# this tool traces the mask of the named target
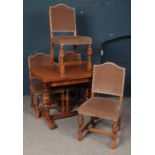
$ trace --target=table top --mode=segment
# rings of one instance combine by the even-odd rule
[[[66,74],[62,75],[56,70],[56,68],[49,66],[44,66],[40,67],[35,67],[30,69],[31,73],[38,79],[43,82],[47,83],[50,82],[62,81],[67,80],[78,80],[86,78],[91,78],[92,76],[92,72],[88,72],[85,68],[79,67],[66,67],[65,72],[65,73]]]

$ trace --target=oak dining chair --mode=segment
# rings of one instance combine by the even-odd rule
[[[111,148],[114,149],[116,148],[116,138],[117,134],[120,129],[121,114],[123,99],[124,86],[125,76],[125,68],[119,66],[115,64],[110,62],[106,62],[106,63],[98,65],[94,65],[93,73],[92,88],[92,93],[91,97],[78,108],[78,112],[79,114],[78,119],[78,123],[79,129],[77,133],[77,138],[80,142],[83,138],[83,132],[85,131],[96,132],[94,133],[104,134],[112,137],[112,141]],[[94,128],[96,119],[99,119],[97,118],[108,120],[113,122],[112,129],[112,131],[103,130]],[[84,127],[84,119],[83,115],[84,115],[90,116],[90,120]],[[97,94],[104,94],[109,95],[104,97],[102,96],[97,96]],[[112,97],[115,96],[114,98]]]
[[[88,71],[91,71],[92,69],[92,64],[91,60],[92,50],[92,38],[87,36],[81,36],[77,35],[76,24],[75,8],[70,7],[64,4],[57,4],[59,5],[51,6],[49,8],[49,15],[50,35],[50,52],[51,64],[56,67],[61,74],[61,75],[65,74],[65,67],[69,66],[77,66],[82,65],[82,69],[84,65],[85,67]],[[86,45],[88,46],[87,53],[87,61],[83,61],[78,59],[76,59],[77,47],[79,45]],[[74,54],[74,56],[71,61],[67,62],[64,61],[65,51],[65,46],[71,46],[74,48],[71,50]],[[58,61],[55,61],[54,59],[56,51],[55,46],[59,46],[60,47],[58,57]],[[64,34],[65,32],[65,36]]]
[[[39,104],[41,101],[40,102],[41,97],[43,93],[44,86],[43,83],[36,79],[35,75],[32,74],[31,71],[32,68],[37,67],[51,66],[50,61],[50,57],[49,55],[44,53],[39,53],[39,52],[33,55],[28,56],[28,60],[29,76],[30,93],[31,95],[31,104],[34,109],[35,113],[35,115],[38,119],[41,115],[41,111],[43,110],[42,104],[39,109]],[[50,95],[59,94],[61,94],[61,99],[63,99],[65,95],[65,89],[63,88],[52,88],[54,89],[49,89],[49,91]],[[58,106],[58,104],[52,97],[51,104],[51,109],[53,106],[53,108]],[[40,96],[40,99],[39,98]]]

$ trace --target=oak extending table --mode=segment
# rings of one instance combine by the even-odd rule
[[[89,86],[91,86],[92,71],[88,71],[87,68],[87,67],[85,64],[78,66],[71,66],[66,68],[66,71],[64,75],[61,75],[60,72],[58,72],[56,68],[51,65],[51,66],[34,67],[30,69],[31,72],[36,78],[42,82],[44,86],[43,91],[42,99],[43,107],[43,114],[42,112],[45,121],[51,130],[57,128],[57,125],[56,125],[54,120],[57,119],[66,117],[73,116],[77,114],[77,111],[70,112],[72,111],[68,110],[63,112],[64,113],[55,114],[51,114],[50,109],[50,100],[49,89],[50,87],[52,91],[52,88],[59,87],[66,87],[71,86],[78,87],[76,86],[80,84],[84,87],[85,84]],[[85,99],[88,99],[90,90],[87,86],[85,94]]]

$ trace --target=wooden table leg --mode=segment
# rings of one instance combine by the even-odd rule
[[[44,85],[44,89],[42,97],[42,100],[44,109],[43,116],[50,129],[54,129],[58,127],[57,126],[54,122],[54,121],[50,115],[50,98],[48,90],[48,87],[45,83]]]
[[[62,92],[61,95],[61,112],[64,113],[65,113],[65,108],[66,110],[65,105],[65,99],[64,92]]]
[[[69,105],[69,90],[66,90],[66,112],[69,113],[70,112]]]

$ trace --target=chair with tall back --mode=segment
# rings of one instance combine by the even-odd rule
[[[31,68],[35,67],[44,66],[50,65],[50,59],[49,55],[42,53],[36,53],[38,54],[28,56],[28,60],[29,76],[29,83],[30,87],[31,101],[31,105],[33,106],[35,113],[35,115],[38,119],[41,115],[41,113],[39,109],[39,98],[37,98],[43,94],[43,84],[37,80],[36,80],[35,76],[33,76],[31,72]]]
[[[119,130],[120,130],[120,126],[121,112],[123,100],[124,85],[125,75],[125,68],[119,66],[113,63],[109,62],[103,64],[94,66],[93,74],[92,89],[92,94],[91,98],[90,98],[79,107],[78,112],[79,114],[78,119],[78,123],[79,129],[77,133],[77,139],[82,141],[83,137],[83,133],[86,129],[86,131],[94,132],[107,135],[112,136],[112,146],[111,144],[112,149],[116,149],[116,136]],[[113,131],[107,131],[99,129],[93,128],[95,121],[96,118],[104,119],[108,120],[113,121],[112,130]],[[103,94],[115,96],[119,97],[119,99],[108,97],[98,96],[97,98],[96,94]],[[84,127],[84,120],[83,115],[87,115],[90,116],[90,120]],[[93,125],[90,128],[89,125]]]
[[[30,90],[31,96],[31,105],[33,106],[35,113],[35,115],[38,119],[41,115],[41,109],[39,107],[39,96],[42,96],[43,92],[43,83],[37,80],[33,74],[32,76],[31,69],[31,68],[36,67],[50,66],[51,65],[50,62],[50,56],[48,54],[42,53],[37,53],[33,55],[30,55],[28,58],[29,77]],[[60,89],[55,88],[51,90],[51,88],[49,91],[51,95],[54,94],[62,93],[61,94],[61,98],[64,98],[64,94],[65,92],[64,88],[58,88]],[[56,102],[54,100],[51,101],[52,105],[50,106],[54,107],[57,106]],[[52,102],[53,101],[53,104]]]
[[[92,53],[92,38],[91,38],[87,36],[78,36],[77,33],[76,28],[75,9],[63,4],[57,4],[59,5],[49,7],[49,13],[50,33],[50,52],[51,64],[56,67],[61,74],[61,75],[65,74],[65,67],[70,66],[76,66],[83,65],[82,69],[83,68],[85,68],[89,71],[91,71],[92,67],[91,57]],[[64,54],[65,56],[64,46],[68,45],[74,46],[73,47],[72,53],[73,52],[75,56],[77,52],[77,45],[87,45],[88,47],[87,53],[88,59],[87,57],[87,62],[81,60],[77,60],[76,57],[73,57],[73,59],[71,61],[67,62],[64,61]],[[54,56],[55,50],[54,46],[57,45],[60,47],[58,58],[58,62],[54,61]],[[56,32],[58,33],[61,32],[70,33],[73,35],[69,35],[61,36],[59,35],[55,36]]]

